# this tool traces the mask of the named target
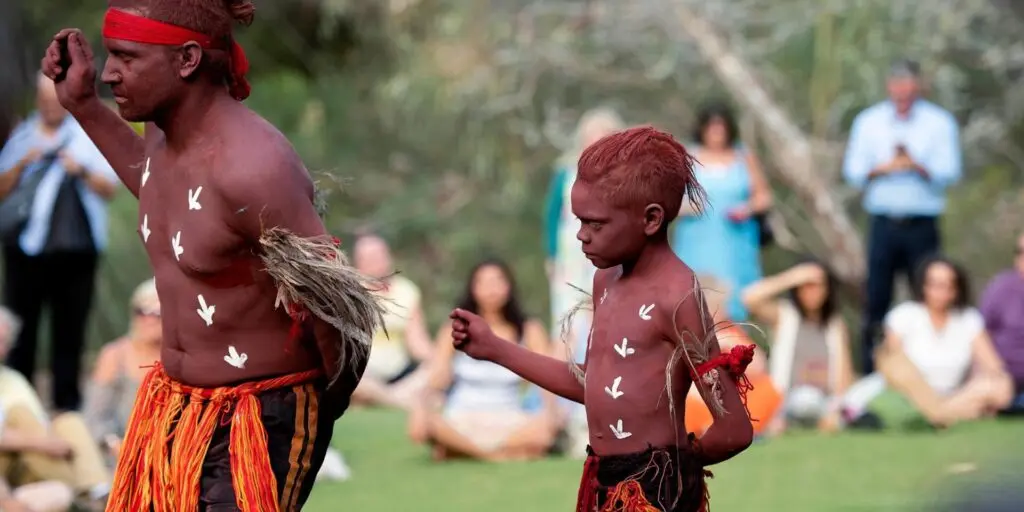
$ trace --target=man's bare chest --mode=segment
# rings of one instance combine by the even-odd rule
[[[212,276],[230,268],[248,248],[243,237],[231,228],[229,207],[220,198],[215,184],[208,178],[209,174],[187,170],[167,165],[162,169],[157,167],[158,159],[147,160],[142,176],[139,194],[138,233],[155,268],[176,267],[186,274],[197,277]]]

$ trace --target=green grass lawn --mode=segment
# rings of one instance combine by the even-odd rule
[[[735,459],[714,468],[716,476],[711,483],[712,511],[938,511],[936,505],[958,489],[992,478],[1004,480],[1021,473],[1019,460],[1024,453],[1024,422],[994,421],[957,427],[945,432],[849,434],[829,438],[812,433],[799,433],[755,445]],[[437,464],[430,461],[425,450],[410,444],[405,436],[403,416],[392,412],[352,411],[337,423],[333,444],[343,452],[355,475],[348,483],[318,483],[305,509],[310,511],[365,510],[395,512],[415,511],[562,512],[573,510],[582,461],[563,459],[494,465],[465,462]]]

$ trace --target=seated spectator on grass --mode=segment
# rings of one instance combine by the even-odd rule
[[[390,251],[386,242],[376,235],[364,235],[356,240],[353,252],[355,266],[364,274],[383,280],[384,288],[378,292],[384,299],[385,314],[382,328],[374,335],[373,344],[366,370],[352,398],[358,404],[390,407],[398,409],[409,409],[422,392],[426,384],[428,372],[423,363],[430,361],[433,353],[424,317],[419,288],[406,277],[394,273]]]
[[[987,334],[981,314],[969,304],[969,287],[966,273],[957,265],[943,257],[932,257],[923,262],[915,279],[914,299],[897,306],[886,315],[884,343],[875,354],[878,371],[855,384],[846,398],[845,408],[848,416],[859,417],[867,410],[876,414],[884,426],[911,426],[922,422],[939,427],[992,415],[1008,406],[1013,396],[1013,383]]]
[[[839,311],[836,280],[830,271],[819,262],[807,261],[779,274],[757,281],[742,292],[742,301],[754,317],[772,329],[769,359],[769,372],[776,387],[785,397],[781,412],[772,422],[769,433],[778,434],[784,431],[790,422],[814,426],[825,431],[836,431],[841,425],[840,405],[841,398],[853,380],[853,371],[849,348],[848,331]]]
[[[0,366],[0,418],[0,479],[13,488],[11,497],[17,501],[40,493],[58,497],[61,488],[71,489],[78,499],[78,504],[88,509],[102,508],[110,486],[111,476],[104,463],[102,454],[93,439],[81,415],[72,412],[62,413],[49,420],[35,391],[24,379],[10,378],[15,372]],[[0,307],[0,356],[4,355],[17,334],[18,320],[9,310]]]
[[[1018,411],[1024,411],[1024,233],[1016,241],[1014,267],[996,276],[988,285],[982,297],[980,308],[988,332],[997,351],[1001,357],[1008,371],[1014,380],[1016,397],[1012,408]]]
[[[2,412],[6,412],[12,408],[22,406],[28,409],[41,421],[46,421],[47,417],[46,411],[37,392],[30,382],[19,372],[3,364],[0,368],[0,404],[5,408]],[[0,305],[0,361],[5,360],[11,346],[17,338],[22,325],[20,320],[12,311]]]
[[[753,360],[747,368],[746,375],[753,387],[747,394],[747,405],[755,435],[761,434],[775,414],[782,401],[781,395],[777,392],[767,372],[766,358],[763,350],[757,349]],[[709,310],[713,316],[716,334],[722,351],[730,351],[734,346],[754,344],[743,327],[733,323],[728,316],[728,298],[730,294],[723,282],[708,274],[698,276]],[[686,400],[685,419],[686,430],[701,436],[715,420],[695,386],[692,385]]]
[[[5,480],[0,479],[0,511],[7,512],[65,512],[71,510],[74,498],[72,490],[65,484],[55,481],[47,481],[28,484],[12,489]]]
[[[536,459],[545,456],[551,446],[557,427],[553,418],[554,399],[550,394],[543,395],[547,405],[539,412],[525,412],[522,402],[526,383],[515,374],[493,363],[475,360],[454,349],[450,335],[450,324],[445,324],[438,333],[436,357],[431,366],[430,384],[423,402],[410,417],[410,435],[415,441],[432,443],[436,459],[463,457],[492,461]],[[457,307],[482,316],[497,336],[525,346],[537,352],[548,352],[548,338],[544,328],[539,322],[527,318],[519,305],[512,274],[504,263],[497,261],[485,261],[472,269],[464,297]]]
[[[138,387],[152,363],[160,360],[162,339],[161,310],[154,279],[148,279],[136,288],[130,300],[131,313],[130,326],[126,335],[105,345],[101,350],[86,389],[84,414],[93,436],[106,449],[110,463],[116,462],[118,453],[135,400]]]

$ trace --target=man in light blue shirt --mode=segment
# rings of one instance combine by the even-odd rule
[[[862,337],[862,370],[866,373],[873,371],[872,350],[880,333],[880,325],[892,301],[893,282],[897,273],[903,273],[910,277],[916,272],[918,263],[926,256],[940,249],[938,219],[945,209],[945,190],[961,178],[961,154],[958,125],[954,117],[939,106],[920,98],[920,71],[916,62],[904,60],[892,65],[887,83],[889,99],[862,111],[853,122],[843,168],[846,181],[863,192],[863,206],[869,214],[867,300]]]
[[[38,323],[43,306],[50,308],[51,330],[51,369],[53,377],[53,402],[58,410],[76,410],[80,404],[80,370],[86,323],[92,300],[98,255],[107,245],[106,203],[116,192],[117,176],[78,124],[59,104],[53,82],[40,74],[37,86],[37,111],[15,128],[0,154],[0,202],[27,190],[30,198],[27,220],[3,241],[5,280],[4,301],[23,322],[23,327],[9,356],[9,365],[31,379],[35,369]]]

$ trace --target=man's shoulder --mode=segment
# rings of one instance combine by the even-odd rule
[[[925,117],[926,122],[942,122],[954,125],[957,123],[955,116],[949,111],[942,107],[932,102],[921,99],[916,107],[916,108],[920,109],[920,113]]]
[[[224,138],[223,159],[223,168],[217,170],[215,183],[229,198],[246,201],[255,195],[259,196],[271,193],[284,187],[302,187],[312,194],[312,183],[309,175],[295,149],[279,131],[261,118],[256,118],[242,123],[237,132]]]

